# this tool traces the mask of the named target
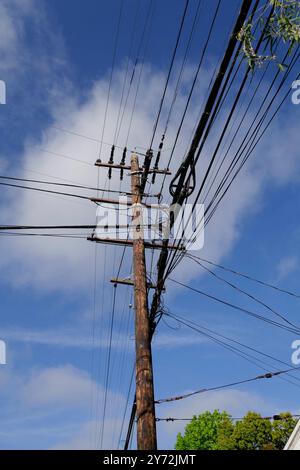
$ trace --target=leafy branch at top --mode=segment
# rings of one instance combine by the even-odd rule
[[[238,40],[242,42],[242,46],[244,57],[246,58],[251,69],[262,66],[267,61],[275,61],[281,70],[285,70],[285,65],[279,61],[275,53],[275,47],[280,41],[287,45],[289,55],[292,52],[296,44],[300,42],[300,2],[292,0],[269,0],[267,7],[264,10],[255,20],[252,19],[245,23],[238,35]],[[264,54],[258,54],[254,47],[255,37],[255,29],[257,25],[261,29],[263,36],[263,40],[265,43]],[[270,8],[274,9],[268,22],[266,12]]]

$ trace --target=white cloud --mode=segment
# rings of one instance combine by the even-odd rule
[[[88,421],[82,425],[80,430],[73,432],[71,437],[67,439],[62,440],[53,447],[52,446],[51,450],[81,450],[100,449],[100,441],[93,439],[91,442],[91,435],[94,436],[95,430],[99,425],[99,423],[92,421]],[[116,418],[106,420],[105,433],[103,437],[102,449],[112,449],[112,436],[115,432],[116,429],[119,430],[121,425],[121,418]]]
[[[70,92],[70,84],[64,80],[58,81],[57,67],[43,68],[36,72],[54,83],[47,96],[48,111],[52,117],[54,127],[46,127],[40,139],[27,138],[23,154],[19,155],[19,176],[45,175],[91,185],[97,185],[98,171],[94,166],[99,150],[99,144],[58,130],[69,129],[76,133],[98,138],[101,134],[108,84],[106,79],[100,80],[84,93],[80,90]],[[1,239],[3,257],[0,261],[0,270],[4,275],[5,281],[17,286],[29,286],[44,289],[83,291],[90,287],[94,250],[94,246],[85,240],[29,238]],[[206,230],[203,256],[218,261],[232,250],[241,232],[243,219],[260,209],[264,187],[271,181],[277,184],[285,184],[296,176],[300,166],[292,143],[296,134],[289,128],[289,138],[279,147],[275,138],[267,141],[262,148],[264,157],[251,163],[231,188],[230,197],[225,198],[213,221]],[[0,208],[0,218],[3,223],[30,224],[93,224],[95,220],[95,206],[87,201],[72,199],[13,189],[9,191],[5,203]],[[147,147],[160,95],[164,74],[145,64],[128,147]],[[113,142],[118,114],[124,69],[119,68],[116,72],[112,86],[108,116],[104,138],[106,142]],[[176,169],[181,160],[198,112],[198,104],[201,100],[203,88],[194,99],[171,169]],[[174,118],[169,127],[165,149],[171,147],[177,128],[178,119],[186,98],[186,94],[180,91],[175,109]],[[199,274],[199,266],[185,261],[175,275],[186,280],[191,279]],[[124,114],[124,122],[118,142],[121,146],[125,142],[131,114],[131,105]],[[57,54],[58,44],[52,38],[50,42],[56,63],[64,64],[64,52]],[[199,162],[198,179],[202,176],[212,148],[212,144]],[[49,45],[43,47],[42,41],[39,62],[42,56],[46,61],[49,54]],[[110,147],[103,145],[101,157],[105,160],[109,159]],[[106,171],[100,170],[99,187],[105,185]],[[117,189],[119,185],[118,176],[114,174],[110,187]],[[55,152],[86,162],[81,163],[66,158],[55,156]],[[102,267],[104,247],[99,248],[99,266]],[[165,166],[169,153],[164,151],[160,165]],[[108,259],[113,259],[113,248],[107,247]],[[282,171],[282,151],[286,156],[284,163],[285,172]],[[116,150],[116,160],[120,160],[122,150]],[[8,12],[12,22],[15,14],[10,8]],[[99,269],[100,276],[110,277]],[[15,174],[15,166],[11,166],[10,173]],[[18,9],[21,19],[25,12]],[[130,182],[125,177],[127,190]],[[39,26],[35,24],[36,32],[38,36]],[[190,79],[190,73],[186,73],[186,80]],[[39,7],[38,12],[45,19]],[[284,145],[289,149],[285,153]],[[123,268],[129,271],[129,265]],[[162,178],[157,178],[158,185]],[[50,153],[42,151],[46,148]]]
[[[2,0],[0,6],[0,39],[1,67],[3,69],[9,70],[16,65],[17,56],[20,51],[20,47],[24,32],[24,24],[29,15],[33,17],[37,14],[37,10],[34,9],[34,1],[30,0]]]
[[[64,348],[72,347],[70,348],[90,349],[93,347],[91,339],[87,333],[85,334],[81,331],[79,331],[79,327],[75,329],[58,328],[54,330],[47,328],[47,330],[32,330],[21,328],[14,328],[10,327],[5,329],[1,328],[1,335],[6,338],[6,341],[12,341],[27,344],[25,343],[40,345],[52,346]],[[108,346],[106,342],[103,346],[104,347]]]
[[[14,26],[12,17],[8,13],[7,8],[3,2],[0,6],[0,38],[1,50],[2,54],[7,52],[14,48],[17,40],[17,34],[16,29]]]
[[[73,348],[89,350],[95,348],[107,349],[109,342],[109,338],[102,338],[93,344],[90,332],[84,331],[79,326],[73,329],[61,328],[53,330],[49,328],[46,330],[38,330],[19,328],[1,328],[1,335],[7,342],[11,341],[24,344],[41,345],[63,348]],[[200,335],[188,334],[159,333],[155,336],[153,344],[156,349],[169,349],[202,344],[205,340]],[[113,338],[112,343],[112,348],[118,349],[123,347],[124,341],[128,341],[128,337],[120,333],[117,338]],[[134,339],[131,337],[131,345],[134,346]]]
[[[1,400],[5,399],[6,406],[1,412],[2,429],[0,433],[3,439],[14,440],[16,448],[48,448],[51,441],[57,448],[88,449],[99,448],[100,431],[104,398],[104,389],[101,384],[92,379],[87,372],[69,364],[39,369],[33,369],[25,374],[19,375],[16,370],[0,369]],[[120,393],[108,389],[104,439],[103,445],[109,448],[115,445],[121,425],[121,411],[125,405],[125,397]]]
[[[93,342],[91,332],[85,327],[78,324],[77,327],[71,328],[64,327],[55,329],[55,330],[48,328],[44,330],[17,328],[1,328],[1,335],[8,342],[15,342],[24,344],[41,345],[59,348],[74,348],[86,350],[98,349],[106,349],[109,345],[109,337],[96,338]],[[122,348],[129,341],[133,347],[134,343],[133,339],[130,341],[129,337],[122,332],[117,337],[112,339],[112,348],[117,350]],[[172,339],[165,338],[167,344],[172,343]]]
[[[92,421],[90,422],[84,423],[79,431],[73,433],[72,437],[63,440],[59,443],[52,447],[51,450],[91,450],[91,435],[94,431],[98,424]]]
[[[21,391],[21,398],[27,406],[35,407],[54,406],[72,407],[77,406],[85,406],[90,398],[91,388],[91,380],[87,373],[69,365],[56,367],[45,369],[41,371],[33,373],[31,377],[25,383]]]
[[[154,339],[153,343],[153,347],[157,349],[170,349],[191,346],[201,344],[207,341],[199,335],[188,334],[184,335],[185,334],[171,333],[165,333],[165,334],[158,332]]]
[[[277,266],[277,281],[280,281],[284,279],[294,272],[294,271],[298,269],[299,264],[298,259],[296,256],[288,256],[281,258]]]
[[[88,373],[70,365],[66,365],[40,370],[42,371],[33,372],[31,377],[25,382],[20,394],[21,400],[26,407],[30,407],[34,409],[42,409],[46,408],[55,411],[60,409],[64,411],[70,409],[76,412],[75,417],[79,416],[80,409],[85,409],[87,413],[92,411],[98,416],[97,421],[84,422],[80,426],[80,431],[75,430],[69,433],[70,437],[66,439],[66,443],[57,444],[58,448],[83,449],[92,449],[100,435],[99,428],[101,421],[101,415],[104,398],[104,389],[100,384],[96,384],[90,377]],[[119,393],[108,390],[107,397],[107,405],[103,446],[112,446],[113,438],[115,438],[115,432],[120,429],[121,419],[119,412],[125,402],[125,398]],[[91,409],[91,398],[93,402]]]
[[[1,257],[0,268],[6,275],[6,280],[16,285],[29,285],[46,289],[84,289],[91,284],[90,276],[82,276],[82,272],[92,265],[94,249],[90,242],[79,240],[27,238],[23,239],[1,240],[6,256]],[[61,132],[51,127],[44,130],[42,139],[38,142],[31,140],[20,157],[21,176],[28,177],[31,169],[41,175],[47,175],[96,186],[98,171],[93,165],[98,155],[99,147],[98,143]],[[219,260],[231,251],[240,234],[242,221],[245,216],[259,210],[264,187],[271,175],[266,173],[269,163],[267,158],[265,163],[254,164],[241,174],[239,180],[232,186],[230,198],[224,200],[212,223],[208,227],[205,234],[205,243],[202,255],[210,259]],[[29,224],[93,224],[95,220],[95,207],[87,201],[63,198],[25,191],[11,190],[8,203],[0,209],[1,220],[6,223]],[[107,82],[101,81],[94,86],[84,103],[79,103],[68,95],[59,107],[55,105],[52,111],[55,118],[55,127],[70,129],[77,133],[97,138],[103,121],[107,88]],[[146,146],[145,137],[150,135],[153,122],[153,106],[143,100],[136,111],[130,142],[131,146]],[[119,108],[119,98],[117,92],[120,88],[121,70],[113,86],[105,137],[105,141],[112,142]],[[152,103],[160,88],[161,74],[148,67],[144,76],[140,96],[148,96]],[[199,272],[199,267],[189,262],[187,268],[184,262],[178,272],[180,278],[191,278]],[[55,152],[82,160],[87,164],[55,156]],[[102,158],[108,160],[110,147],[102,146]],[[100,188],[105,185],[106,171],[100,170]],[[118,178],[115,174],[111,183],[111,188],[118,188]],[[171,126],[168,136],[171,142],[177,128]],[[178,165],[180,154],[178,149],[174,162],[174,167]],[[123,140],[127,130],[125,125],[120,137],[120,144]],[[124,120],[126,124],[130,119],[130,113],[128,108]],[[103,245],[100,250],[99,263],[103,262]],[[112,257],[113,248],[107,248],[109,257]],[[117,151],[116,160],[121,158],[121,151]],[[45,153],[40,149],[46,149],[54,153]],[[164,165],[165,154],[160,165]],[[204,168],[199,168],[199,175]],[[294,153],[290,157],[294,161]],[[179,102],[185,96],[180,96]],[[192,128],[192,115],[190,123]]]
[[[49,108],[59,103],[63,96],[71,92],[72,85],[69,79],[69,69],[66,61],[64,41],[60,32],[49,13],[47,3],[43,0],[0,0],[0,53],[1,57],[0,70],[0,77],[6,84],[6,102],[5,111],[8,115],[2,114],[3,134],[6,138],[5,143],[12,142],[11,147],[16,143],[10,136],[20,134],[25,135],[33,123],[36,116],[49,115]],[[12,161],[13,155],[8,155],[8,160]],[[0,155],[0,161],[7,156]],[[4,153],[5,144],[2,146],[2,153]]]

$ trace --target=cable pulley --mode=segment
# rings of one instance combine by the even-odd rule
[[[188,167],[185,166],[185,164],[181,165],[175,176],[172,180],[169,187],[169,191],[172,197],[176,194],[178,186],[178,182],[183,174],[188,174],[186,169],[190,168],[190,172],[189,172],[188,176],[183,184],[180,192],[180,196],[181,202],[192,194],[195,188],[196,182],[196,174],[195,170],[194,159],[188,164]]]

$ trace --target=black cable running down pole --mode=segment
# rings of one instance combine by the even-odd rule
[[[213,108],[223,82],[223,80],[231,60],[238,40],[237,36],[244,24],[252,4],[252,0],[243,0],[242,6],[231,36],[217,75],[208,98],[206,105],[199,122],[187,156],[170,184],[170,192],[173,197],[173,204],[178,203],[184,186],[185,180],[189,167],[193,160],[199,144]],[[175,185],[176,180],[178,180],[175,190],[173,189]]]

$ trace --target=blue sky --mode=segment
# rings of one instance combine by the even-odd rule
[[[122,248],[97,247],[84,240],[4,238],[0,239],[0,284],[1,304],[0,337],[7,343],[7,366],[0,366],[1,429],[0,449],[100,448],[109,327],[112,311],[113,288],[109,281],[117,272]],[[99,153],[99,144],[63,131],[63,129],[100,139],[111,65],[119,2],[70,0],[0,0],[0,79],[7,83],[7,104],[0,107],[0,174],[97,185],[98,171],[93,165]],[[203,256],[299,293],[299,190],[298,127],[300,108],[288,101],[278,118],[219,210],[214,221],[205,234]],[[260,369],[170,320],[161,323],[154,344],[155,385],[157,398],[250,377],[262,373]],[[170,283],[163,302],[173,313],[190,319],[290,363],[292,342],[298,336],[271,327]],[[148,145],[183,6],[183,0],[157,2],[129,143],[130,148]],[[207,409],[225,409],[237,417],[251,409],[266,415],[288,410],[299,413],[298,387],[283,380],[275,379],[220,392],[202,395],[176,404],[157,407],[157,417],[188,417]],[[103,447],[117,446],[133,363],[133,313],[130,287],[117,287],[115,319]],[[1,187],[0,224],[76,224],[95,223],[95,208],[91,203]],[[230,0],[230,7],[223,1],[216,25],[216,40],[210,45],[174,163],[176,168],[181,159],[204,96],[211,73],[222,53],[240,1]],[[113,140],[122,84],[125,73],[136,1],[124,0],[126,6],[123,13],[105,135],[107,143]],[[272,317],[259,306],[203,272],[195,262],[184,260],[172,275],[176,279],[237,304]],[[199,45],[206,35],[215,2],[203,0],[203,17],[194,40],[165,148],[171,145],[199,55]],[[234,282],[298,323],[300,301],[227,274],[228,280]],[[158,423],[160,448],[173,448],[176,435],[185,425],[181,423]],[[131,275],[131,253],[127,249],[121,275]],[[138,47],[142,25],[141,16],[134,41],[134,52]],[[124,145],[127,129],[125,123],[120,134],[119,145]],[[197,4],[192,0],[188,20],[189,26]],[[103,157],[109,157],[110,147],[102,146]],[[140,12],[144,14],[149,3],[140,2]],[[113,178],[111,188],[119,188],[118,178]],[[100,186],[105,184],[105,173],[100,173]],[[183,51],[181,46],[177,59],[178,68]],[[127,110],[124,122],[128,122],[131,114]]]

